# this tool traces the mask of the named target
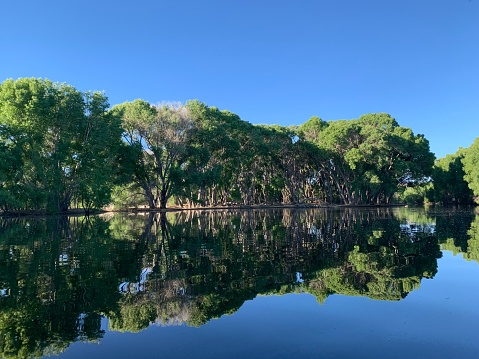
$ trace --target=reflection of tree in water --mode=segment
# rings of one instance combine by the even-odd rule
[[[400,231],[400,222],[391,210],[307,210],[280,209],[274,210],[155,213],[131,216],[119,215],[85,218],[64,218],[3,220],[0,227],[0,344],[2,356],[9,357],[39,355],[46,350],[62,350],[75,340],[96,340],[101,337],[100,319],[103,314],[110,318],[110,329],[138,331],[155,322],[162,325],[183,324],[200,325],[213,318],[236,311],[246,301],[260,294],[278,294],[301,291],[313,293],[321,302],[333,293],[368,296],[379,299],[398,300],[418,286],[422,277],[432,277],[436,270],[436,259],[440,254],[437,242],[430,233],[418,233],[413,239]]]
[[[432,277],[436,271],[436,260],[440,255],[439,248],[431,233],[415,233],[414,239],[400,231],[400,224],[391,211],[380,210],[374,211],[286,210],[274,211],[212,212],[183,212],[162,221],[160,214],[153,220],[164,225],[147,227],[157,229],[157,239],[153,261],[145,264],[153,266],[153,271],[145,287],[150,305],[149,318],[144,321],[144,325],[155,320],[178,322],[184,320],[191,325],[199,325],[212,318],[236,311],[245,301],[259,294],[284,293],[301,290],[313,293],[321,301],[334,292],[352,295],[366,295],[373,298],[395,300],[402,298],[410,291],[418,288],[421,277]],[[134,298],[124,298],[123,310],[141,310]],[[133,328],[120,323],[121,312],[113,320],[115,330],[129,330]],[[167,308],[174,308],[174,314],[169,317]],[[298,272],[304,282],[299,285],[297,281]],[[140,295],[136,300],[144,302]],[[138,314],[128,316],[134,319]]]
[[[474,222],[472,223],[470,228],[468,231],[469,238],[468,241],[468,249],[466,255],[465,253],[465,258],[469,260],[474,260],[479,263],[479,215],[476,215]]]
[[[18,219],[0,220],[0,286],[8,289],[8,295],[0,298],[0,357],[9,358],[39,356],[46,352],[61,352],[72,342],[78,340],[96,340],[102,337],[103,333],[100,326],[101,312],[112,305],[117,305],[119,296],[116,292],[116,275],[113,270],[115,258],[110,254],[107,234],[108,224],[97,218],[81,218],[54,217],[45,219]]]
[[[452,251],[454,255],[461,254],[467,260],[473,260],[479,263],[479,215],[474,215],[472,212],[463,210],[457,210],[445,216],[438,218],[438,239],[443,249]],[[448,221],[451,216],[453,218]]]

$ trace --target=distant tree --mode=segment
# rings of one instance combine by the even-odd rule
[[[328,122],[324,121],[320,118],[316,116],[312,116],[308,121],[298,127],[298,131],[300,135],[308,141],[312,142],[316,142],[320,136],[321,132],[328,126]]]
[[[466,151],[462,162],[464,166],[464,178],[468,184],[469,188],[472,190],[475,197],[475,201],[479,203],[479,136],[473,143]]]
[[[323,183],[332,190],[342,203],[348,204],[369,203],[367,204],[389,203],[401,186],[411,186],[419,183],[429,176],[434,159],[434,155],[430,152],[428,141],[421,135],[414,135],[411,129],[402,127],[388,114],[381,113],[365,115],[356,120],[343,120],[331,121],[326,124],[316,118],[299,127],[300,133],[319,147],[323,152],[324,160],[322,161]]]
[[[446,204],[466,204],[472,201],[473,194],[466,181],[464,178],[465,175],[462,161],[467,150],[461,148],[454,154],[450,154],[443,158],[437,159],[434,165],[432,174],[433,186],[432,192],[428,196],[429,199]]]

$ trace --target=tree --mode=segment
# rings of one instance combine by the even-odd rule
[[[114,106],[112,112],[121,117],[124,131],[123,138],[126,145],[122,151],[122,162],[129,170],[135,183],[143,192],[151,208],[166,208],[169,199],[182,184],[182,175],[189,151],[189,143],[194,127],[187,108],[183,105],[167,104],[159,106],[153,106],[141,99]]]
[[[475,197],[475,201],[479,203],[479,136],[467,150],[462,161],[464,168],[464,178],[468,184],[469,188],[472,190]]]
[[[18,191],[18,187],[16,179],[20,174],[22,166],[20,153],[18,153],[18,147],[14,146],[10,139],[11,135],[9,129],[4,125],[0,125],[0,209],[4,211],[9,211],[10,208],[15,208],[21,206],[19,199],[15,195]]]
[[[434,157],[429,148],[429,144],[423,135],[415,135],[410,129],[399,126],[395,119],[384,113],[363,115],[358,120],[345,120],[331,121],[326,124],[317,118],[313,118],[305,124],[299,127],[299,131],[303,138],[309,139],[321,149],[324,157],[322,164],[322,179],[324,186],[334,190],[334,197],[338,198],[343,204],[355,204],[364,203],[368,204],[389,203],[401,185],[414,185],[423,181],[429,176]]]
[[[71,205],[73,200],[79,201],[86,208],[99,207],[108,202],[109,196],[108,181],[121,132],[118,120],[105,110],[109,107],[106,95],[98,92],[91,92],[82,93],[70,85],[55,83],[45,79],[22,78],[7,80],[0,85],[0,117],[3,130],[9,133],[3,137],[3,147],[11,149],[10,153],[23,167],[9,185],[17,185],[16,195],[19,208],[30,209],[45,208],[51,212],[66,211]]]
[[[416,186],[428,181],[434,160],[434,155],[430,152],[429,143],[422,134],[415,135],[410,128],[401,127],[390,115],[382,113],[361,116],[359,120],[362,128],[363,141],[358,150],[365,155],[365,160],[372,177],[376,179],[375,186],[366,186],[365,190],[369,192],[368,201],[374,203],[389,202],[400,186]]]
[[[110,202],[113,184],[115,180],[115,159],[119,150],[121,133],[120,118],[107,110],[109,106],[107,99],[103,94],[97,92],[84,94],[85,102],[85,119],[81,124],[79,132],[83,134],[81,141],[76,142],[78,159],[76,164],[76,191],[73,199],[80,201],[83,208],[87,210],[94,208],[100,208],[106,205]]]
[[[187,178],[185,190],[183,196],[189,205],[200,204],[204,205],[220,203],[224,204],[232,200],[231,195],[235,190],[234,179],[235,174],[239,172],[239,166],[242,166],[242,160],[241,143],[244,138],[245,128],[248,128],[250,124],[240,120],[238,116],[228,111],[221,111],[215,107],[209,107],[203,103],[196,101],[188,101],[186,105],[195,125],[195,131],[191,140],[190,156],[186,168]]]
[[[464,178],[465,175],[462,161],[467,150],[461,148],[454,154],[450,154],[443,158],[436,160],[432,171],[433,189],[428,197],[436,202],[440,202],[444,204],[466,204],[471,202],[473,194]]]
[[[317,141],[322,131],[328,126],[328,122],[324,121],[320,118],[316,116],[312,116],[308,121],[298,127],[299,134],[304,138],[309,141],[313,143]]]

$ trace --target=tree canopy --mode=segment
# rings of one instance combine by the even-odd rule
[[[460,149],[454,154],[450,154],[443,158],[437,159],[434,165],[432,174],[433,186],[432,194],[428,195],[436,202],[440,202],[444,204],[469,204],[473,198],[473,194],[466,181],[464,178],[465,176],[464,168],[462,161],[464,158],[466,151],[465,149]]]
[[[7,80],[0,85],[0,155],[4,160],[0,168],[0,205],[5,209],[38,209],[45,208],[51,212],[66,211],[74,201],[80,203],[85,209],[101,207],[109,203],[109,198],[112,164],[117,151],[121,130],[119,121],[107,110],[109,106],[106,96],[98,92],[80,92],[70,85],[54,83],[48,80],[29,78],[14,80]]]
[[[414,135],[411,129],[402,127],[388,113],[362,115],[358,120],[344,120],[332,121],[325,123],[321,119],[313,118],[298,128],[304,138],[308,139],[324,150],[325,157],[322,164],[322,169],[329,178],[328,184],[334,187],[343,204],[355,204],[364,203],[369,204],[390,203],[394,195],[401,186],[413,185],[430,175],[434,157],[429,148],[429,144],[423,135]]]
[[[476,201],[479,202],[478,197],[479,199],[479,136],[473,143],[466,151],[462,161],[464,168],[464,178],[467,182],[469,187],[473,192],[476,198]]]
[[[45,79],[23,78],[6,80],[0,86],[0,207],[3,211],[38,210],[61,212],[73,207],[88,210],[112,203],[163,209],[172,204],[181,207],[275,204],[317,204],[372,205],[400,202],[412,191],[427,193],[428,198],[444,203],[467,203],[471,196],[465,182],[475,195],[479,194],[477,156],[479,146],[476,141],[469,149],[435,163],[426,138],[399,124],[392,116],[386,113],[365,114],[357,119],[325,121],[315,115],[300,126],[253,125],[231,112],[208,106],[197,100],[174,104],[153,105],[140,99],[109,107],[107,96],[98,92],[81,92],[70,85],[55,83]],[[434,184],[424,189],[431,180]]]

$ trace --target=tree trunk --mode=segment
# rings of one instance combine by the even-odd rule
[[[167,195],[167,191],[166,189],[162,189],[160,193],[160,209],[165,209],[167,206],[168,197]]]

